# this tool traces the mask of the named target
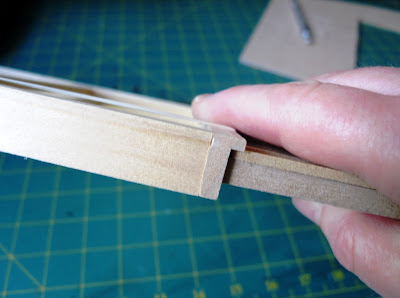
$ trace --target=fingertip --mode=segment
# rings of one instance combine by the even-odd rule
[[[196,96],[193,100],[191,105],[192,111],[193,116],[198,119],[207,121],[208,120],[212,120],[210,119],[209,106],[208,101],[212,94],[201,94]]]
[[[207,93],[205,94],[200,94],[195,97],[192,102],[192,104],[198,104],[204,101],[212,95],[212,94]]]

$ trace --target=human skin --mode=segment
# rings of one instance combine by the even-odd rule
[[[295,155],[318,164],[356,174],[362,178],[370,185],[400,204],[400,68],[374,67],[334,73],[316,77],[306,81],[283,84],[238,86],[214,94],[197,96],[192,104],[193,115],[197,118],[230,126],[248,135],[284,148]],[[366,284],[384,297],[400,297],[400,221],[335,207],[299,199],[293,199],[293,203],[298,210],[321,227],[336,257],[343,266],[354,273]]]

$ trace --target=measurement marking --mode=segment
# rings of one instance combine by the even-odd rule
[[[42,283],[44,287],[46,287],[48,275],[49,264],[50,254],[53,236],[54,224],[54,220],[57,206],[58,196],[58,191],[60,183],[61,176],[61,172],[62,168],[61,167],[57,167],[55,178],[53,197],[51,206],[50,219],[48,231],[46,247],[45,258]],[[43,291],[41,297],[44,298],[45,296],[45,291]]]
[[[311,275],[305,272],[302,259],[300,256],[296,243],[293,237],[293,229],[290,227],[289,222],[287,218],[286,212],[283,206],[278,199],[277,203],[280,214],[286,230],[289,241],[295,260],[300,272],[300,276],[299,278],[301,285],[305,287],[307,294],[311,294],[311,290],[309,285],[311,281]],[[277,197],[276,195],[273,197]]]
[[[6,255],[10,262],[15,264],[34,284],[39,288],[35,288],[36,290],[39,289],[39,291],[44,291],[44,287],[39,282],[27,269],[23,264],[19,262],[17,258],[5,248],[1,242],[0,243],[0,250]],[[7,289],[4,289],[2,293],[3,298],[11,293],[7,292]]]
[[[82,240],[82,246],[80,250],[77,251],[81,253],[81,256],[80,281],[81,286],[80,289],[80,297],[85,297],[85,284],[86,262],[87,247],[88,225],[88,219],[90,199],[90,192],[91,174],[87,173],[86,175],[85,188],[85,193],[83,215]]]
[[[15,259],[15,255],[14,251],[16,246],[17,241],[19,232],[20,224],[27,192],[31,174],[33,161],[32,160],[28,160],[25,172],[24,183],[23,181],[22,191],[20,195],[20,202],[18,207],[17,216],[16,220],[14,224],[14,231],[12,239],[11,248],[8,254],[14,256],[13,259],[9,259],[8,262],[6,271],[5,276],[3,289],[2,293],[2,297],[5,298],[7,295],[7,289],[10,276],[11,270],[12,265]]]
[[[150,187],[149,191],[150,199],[151,217],[151,221],[153,240],[152,244],[153,248],[156,277],[155,275],[156,281],[157,291],[158,293],[162,293],[162,288],[161,279],[162,279],[160,271],[160,261],[158,248],[159,244],[158,243],[157,222],[155,212],[155,200],[154,189]]]

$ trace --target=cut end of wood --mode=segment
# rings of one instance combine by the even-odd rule
[[[219,194],[229,157],[232,151],[237,149],[244,150],[246,146],[246,140],[238,134],[236,133],[231,135],[222,134],[215,134],[212,139],[208,154],[204,172],[199,193],[199,196],[216,200]]]

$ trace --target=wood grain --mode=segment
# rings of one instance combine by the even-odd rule
[[[146,117],[133,109],[126,113],[81,102],[57,98],[58,94],[51,96],[7,86],[0,86],[0,151],[116,178],[208,198],[217,199],[228,159],[232,149],[244,150],[246,141],[231,129],[217,126],[211,124],[207,125],[193,119],[173,119],[167,114],[156,114],[147,113]],[[208,183],[205,187],[203,180]]]
[[[234,152],[229,160],[223,183],[251,189],[285,196],[306,199],[335,206],[393,218],[400,219],[400,206],[396,204],[389,198],[372,189],[367,183],[355,175],[309,163],[272,147],[269,150],[266,144],[261,148],[248,146],[245,152]]]
[[[400,219],[400,207],[390,199],[379,193],[357,176],[307,162],[290,154],[284,150],[247,137],[248,141],[230,128],[200,121],[191,118],[190,106],[166,102],[138,95],[14,70],[0,67],[0,78],[12,78],[20,81],[0,83],[0,151],[116,178],[207,198],[217,199],[222,182],[237,186],[281,195],[301,198],[383,216]],[[114,103],[105,104],[93,103],[90,99],[110,98]],[[45,85],[47,89],[28,87],[20,82],[26,82]],[[125,107],[116,106],[117,102],[123,102]]]

